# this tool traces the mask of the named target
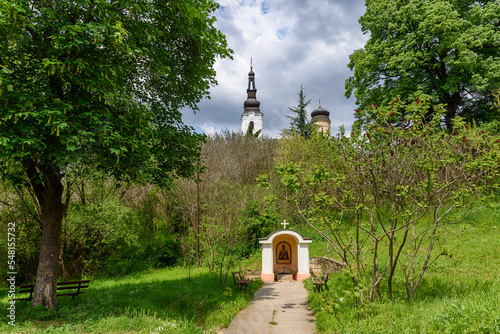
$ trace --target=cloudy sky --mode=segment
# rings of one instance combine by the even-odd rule
[[[320,99],[322,107],[330,111],[333,133],[337,133],[339,126],[344,124],[349,131],[354,118],[355,98],[344,98],[344,81],[352,74],[347,67],[349,55],[356,49],[363,47],[368,37],[362,34],[358,19],[365,12],[364,0],[218,0],[221,7],[215,14],[217,19],[216,26],[226,37],[230,48],[234,51],[233,60],[218,60],[215,66],[217,73],[218,86],[211,89],[211,99],[203,100],[199,105],[200,111],[195,114],[190,108],[183,111],[185,124],[192,126],[199,132],[209,134],[226,129],[233,131],[241,131],[241,116],[246,95],[251,58],[252,60],[260,109],[264,116],[264,136],[278,137],[282,129],[289,127],[289,119],[284,115],[291,115],[288,107],[296,107],[298,102],[298,93],[302,84],[311,103],[308,108],[309,113],[318,107]]]

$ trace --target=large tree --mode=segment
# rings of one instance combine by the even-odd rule
[[[432,95],[435,103],[445,103],[444,127],[451,130],[451,120],[458,114],[470,120],[481,122],[498,117],[498,113],[491,110],[493,100],[491,92],[500,86],[500,3],[496,0],[475,1],[471,0],[366,0],[366,13],[359,19],[363,32],[370,36],[364,47],[355,51],[350,57],[349,68],[354,71],[353,76],[347,79],[345,87],[347,98],[354,92],[361,109],[374,102],[380,104],[390,103],[397,97],[407,101],[413,101],[423,94]],[[362,123],[367,120],[356,114],[356,118]]]
[[[201,136],[182,123],[179,108],[186,106],[195,108],[200,99],[208,95],[210,86],[215,83],[214,61],[218,57],[231,57],[224,35],[212,26],[215,20],[211,13],[219,6],[211,1],[187,0],[129,0],[112,1],[90,0],[54,1],[26,0],[0,0],[0,165],[0,174],[14,181],[21,181],[24,177],[11,172],[21,170],[37,204],[41,207],[42,237],[33,306],[43,303],[48,309],[56,306],[56,288],[62,222],[66,207],[63,202],[65,173],[84,163],[105,172],[120,180],[139,180],[164,184],[176,176],[194,174],[193,162],[198,158]]]

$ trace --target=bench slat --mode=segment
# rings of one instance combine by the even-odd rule
[[[18,293],[29,293],[33,291],[32,289],[28,289],[24,290],[19,290]]]
[[[239,286],[241,292],[241,289],[243,285],[247,288],[248,288],[248,284],[252,281],[252,279],[248,279],[244,276],[242,271],[238,271],[236,272],[232,272],[234,283],[238,286]]]
[[[90,280],[84,280],[82,281],[75,281],[59,282],[57,284],[58,286],[61,285],[79,284],[91,283],[90,282]]]
[[[76,290],[78,291],[56,294],[56,296],[72,296],[73,298],[78,295],[86,293],[86,291],[81,291],[81,290],[89,287],[90,280],[84,280],[80,281],[75,281],[57,282],[56,288],[56,292],[64,290]],[[24,300],[29,301],[33,299],[33,295],[35,284],[30,284],[26,285],[20,285],[19,288],[18,294],[29,293],[30,295],[29,297],[10,299],[9,301],[13,300],[15,301],[19,300],[24,302]]]
[[[318,291],[320,291],[323,286],[326,288],[327,287],[327,283],[330,278],[329,275],[325,275],[325,274],[319,277],[311,277],[311,280],[313,284]]]

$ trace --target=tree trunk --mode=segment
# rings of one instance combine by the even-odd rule
[[[62,203],[63,187],[57,168],[53,168],[54,174],[45,177],[43,188],[38,197],[43,199],[41,207],[42,233],[42,245],[41,243],[36,282],[32,306],[35,307],[40,304],[42,304],[49,309],[56,307],[57,303],[56,296],[56,286],[58,278],[59,260],[61,242],[62,222],[66,206]]]
[[[405,233],[402,241],[395,256],[391,255],[393,257],[393,261],[390,270],[388,280],[388,292],[388,298],[392,300],[392,284],[395,271],[396,267],[398,263],[399,257],[404,248],[408,235],[409,229],[408,227],[405,229]]]
[[[453,127],[452,121],[456,116],[458,108],[458,101],[460,100],[460,96],[457,92],[453,94],[445,94],[441,99],[441,103],[445,104],[446,114],[445,112],[444,119],[447,131],[452,131]]]
[[[372,236],[373,240],[373,253],[374,251],[373,257],[372,270],[371,285],[369,297],[369,300],[372,301],[374,296],[374,293],[377,292],[378,297],[380,297],[380,293],[379,286],[380,282],[379,277],[378,253],[378,244],[379,240]]]
[[[389,261],[388,259],[389,265],[389,274],[387,283],[388,293],[388,299],[392,301],[392,282],[394,270],[396,265],[394,262],[393,250],[394,246],[394,228],[395,227],[391,226],[392,231],[389,235],[388,237],[389,241],[389,247],[388,245],[389,253]]]

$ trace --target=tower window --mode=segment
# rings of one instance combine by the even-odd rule
[[[250,130],[254,130],[254,122],[252,121],[250,121],[249,126]]]

